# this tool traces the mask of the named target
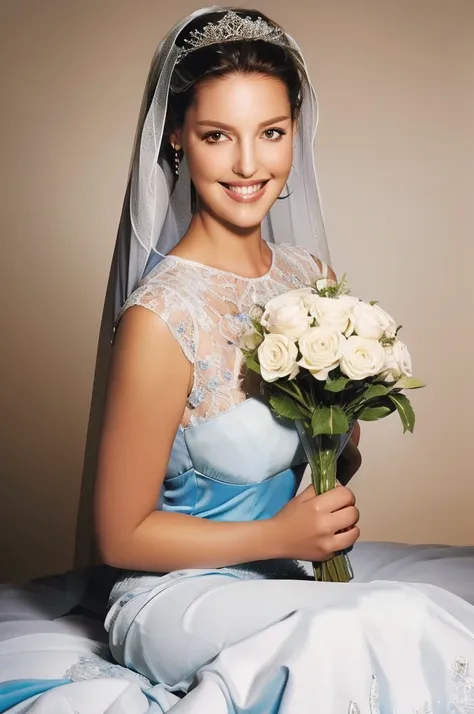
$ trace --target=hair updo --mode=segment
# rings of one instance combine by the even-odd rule
[[[171,79],[167,113],[165,124],[163,148],[166,157],[172,166],[174,162],[174,152],[168,140],[172,132],[183,125],[187,110],[193,101],[197,85],[202,81],[234,74],[250,75],[255,74],[264,75],[278,79],[286,85],[293,121],[298,118],[302,100],[302,90],[303,76],[301,64],[292,48],[260,40],[239,40],[210,45],[190,52],[176,65]],[[185,38],[194,30],[201,30],[209,23],[217,23],[228,9],[206,14],[195,19],[185,27],[176,40],[176,44],[181,47]],[[269,24],[281,29],[278,25],[261,13],[254,10],[235,9],[234,12],[243,18],[248,17],[255,21],[260,17]]]

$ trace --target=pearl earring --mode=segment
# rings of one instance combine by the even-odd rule
[[[179,174],[179,170],[180,160],[179,153],[180,147],[175,146],[174,148],[175,150],[175,174],[178,178]]]

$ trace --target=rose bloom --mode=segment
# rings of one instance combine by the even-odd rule
[[[356,380],[361,380],[371,376],[375,376],[383,372],[385,361],[385,351],[383,346],[377,340],[373,340],[357,336],[351,336],[346,341],[344,345],[340,366],[342,372],[351,379]]]
[[[258,349],[258,356],[262,378],[268,382],[272,382],[280,378],[288,376],[291,380],[298,374],[299,368],[296,362],[297,356],[297,348],[294,342],[284,335],[275,333],[266,335],[264,340],[260,345]]]
[[[393,345],[388,345],[384,347],[385,353],[385,359],[384,370],[386,370],[385,381],[389,382],[397,380],[403,376],[406,377],[412,377],[412,363],[410,354],[406,345],[399,340],[396,340]]]
[[[298,361],[298,364],[306,369],[318,380],[323,381],[327,379],[330,371],[338,367],[343,350],[345,339],[341,333],[326,327],[312,327],[305,331],[299,341],[299,348],[303,358]]]
[[[263,340],[263,336],[259,334],[256,330],[252,329],[247,329],[243,334],[240,340],[240,346],[245,350],[249,351],[253,351],[260,345]]]
[[[354,328],[353,321],[352,310],[355,304],[359,300],[350,296],[341,296],[337,298],[331,298],[321,297],[317,295],[311,295],[303,298],[311,316],[315,318],[318,326],[327,327],[342,333],[346,337],[352,334]]]
[[[354,327],[355,333],[361,337],[378,340],[385,336],[391,338],[395,337],[396,333],[396,324],[392,317],[384,310],[377,305],[371,305],[360,301],[353,307]]]
[[[301,294],[292,294],[298,291],[290,291],[269,301],[265,307],[264,313],[261,319],[261,324],[271,333],[275,333],[282,334],[293,340],[297,340],[309,326],[311,319],[300,295]]]

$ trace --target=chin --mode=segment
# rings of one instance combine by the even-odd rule
[[[231,226],[240,231],[253,231],[261,225],[271,206],[262,213],[262,210],[248,211],[246,215],[238,215],[238,211],[217,211],[213,212],[215,217],[222,223]]]

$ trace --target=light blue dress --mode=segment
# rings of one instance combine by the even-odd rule
[[[106,625],[111,649],[117,661],[171,692],[184,693],[171,708],[181,712],[276,714],[350,714],[427,713],[452,714],[474,712],[474,682],[469,675],[469,662],[474,660],[474,563],[473,549],[370,544],[355,547],[352,557],[356,580],[348,585],[314,583],[308,564],[284,560],[249,563],[233,567],[160,573],[123,573],[111,593]],[[325,275],[326,269],[303,250],[287,246],[273,247],[273,264],[263,278],[247,279],[176,257],[167,257],[150,273],[125,306],[140,305],[154,311],[168,326],[194,368],[194,385],[173,446],[157,509],[221,521],[247,521],[273,517],[297,492],[306,465],[294,424],[276,419],[245,376],[239,342],[248,325],[250,308],[290,289],[304,286]]]

